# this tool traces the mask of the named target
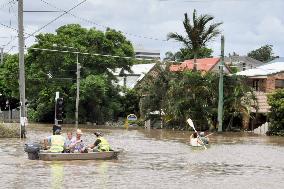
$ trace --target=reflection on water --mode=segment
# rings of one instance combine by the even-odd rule
[[[50,164],[51,176],[51,183],[52,189],[59,189],[63,188],[64,174],[64,166],[62,162],[53,162]]]
[[[108,129],[101,129],[114,148],[122,148],[125,150],[120,155],[118,160],[106,161],[77,161],[55,162],[33,161],[27,159],[27,155],[23,151],[24,143],[32,141],[38,141],[51,134],[51,126],[36,125],[29,128],[28,137],[26,140],[13,139],[0,139],[0,168],[1,172],[0,183],[2,188],[112,188],[155,188],[153,189],[164,188],[179,189],[198,188],[202,189],[221,188],[265,188],[276,189],[284,187],[284,137],[268,137],[258,136],[246,133],[233,133],[215,134],[211,136],[211,144],[208,150],[197,149],[188,146],[189,132],[157,130],[136,130]],[[95,138],[91,129],[85,127],[83,138],[86,143],[90,144],[94,142]],[[63,132],[75,129],[64,127]]]

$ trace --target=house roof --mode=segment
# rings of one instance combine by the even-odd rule
[[[126,87],[131,89],[135,87],[138,82],[143,79],[146,74],[157,64],[154,63],[152,64],[138,64],[134,65],[130,68],[132,72],[129,72],[125,70],[124,69],[124,73],[126,77]],[[123,86],[124,84],[124,77],[122,77],[121,78],[120,73],[122,70],[121,68],[117,69],[112,73],[117,77],[117,83],[118,85]]]
[[[210,71],[220,60],[220,58],[204,58],[202,59],[197,59],[197,70],[204,71]],[[188,70],[192,70],[194,66],[194,60],[192,59],[190,60],[185,60],[182,64],[178,65],[174,65],[170,66],[170,71],[174,72]]]
[[[151,63],[153,64],[136,64],[134,65],[129,69],[133,72],[129,72],[125,70],[124,69],[124,74],[129,75],[140,75],[148,73],[155,65],[155,63]],[[114,75],[118,76],[120,73],[122,69],[120,68],[116,69],[115,70],[113,73]]]
[[[275,74],[284,71],[284,62],[274,62],[276,63],[266,64],[253,69],[250,69],[236,73],[236,75],[240,75],[249,77],[258,76],[265,76]]]
[[[267,63],[268,64],[278,62],[283,62],[284,64],[284,57],[279,57]]]
[[[264,64],[264,63],[253,58],[246,56],[228,56],[230,57],[225,57],[225,62],[227,63],[231,63],[236,65],[237,64],[243,63],[250,64],[258,65],[259,66]]]

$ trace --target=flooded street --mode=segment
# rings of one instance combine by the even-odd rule
[[[268,188],[273,189],[284,188],[284,137],[271,137],[259,136],[246,133],[235,133],[215,134],[210,137],[211,141],[210,147],[206,150],[194,149],[188,145],[189,132],[157,130],[148,131],[143,129],[139,130],[107,129],[99,129],[105,133],[105,138],[108,139],[113,148],[123,148],[124,150],[117,160],[107,161],[81,161],[49,162],[28,160],[23,148],[25,143],[42,139],[50,134],[51,126],[35,125],[28,128],[27,140],[13,139],[0,139],[0,164],[1,176],[0,178],[1,188],[115,188],[161,188],[180,189],[197,188],[201,189],[222,188]],[[83,139],[89,144],[93,143],[95,138],[92,133],[93,129],[83,129],[84,134]],[[63,127],[63,133],[65,133],[67,129]]]

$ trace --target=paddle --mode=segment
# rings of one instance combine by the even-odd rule
[[[202,143],[204,148],[207,149],[207,148],[202,140],[199,135],[195,128],[195,127],[192,120],[189,118],[188,117],[187,122],[194,130],[197,134],[197,136]]]

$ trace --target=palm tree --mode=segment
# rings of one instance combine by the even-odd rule
[[[183,23],[187,36],[183,36],[177,33],[169,33],[168,36],[168,40],[173,39],[184,44],[187,49],[192,51],[194,55],[194,70],[196,70],[197,69],[196,60],[199,52],[201,48],[206,46],[206,43],[212,40],[216,37],[221,33],[219,29],[218,28],[222,23],[223,22],[215,23],[214,23],[208,26],[209,22],[213,20],[214,18],[215,17],[206,14],[204,15],[197,16],[196,10],[194,9],[192,20],[191,22],[186,12],[184,15],[185,17]]]

